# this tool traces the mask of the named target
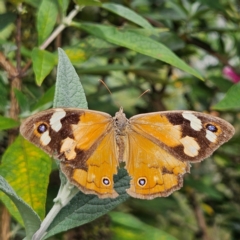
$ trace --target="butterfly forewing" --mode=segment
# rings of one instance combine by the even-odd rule
[[[219,118],[206,114],[190,111],[167,111],[165,112],[160,112],[137,115],[131,118],[130,121],[131,129],[150,140],[160,147],[164,149],[178,159],[182,161],[200,161],[211,155],[215,149],[232,137],[234,133],[234,128],[227,122]]]

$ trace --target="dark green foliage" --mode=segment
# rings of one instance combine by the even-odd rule
[[[0,167],[0,173],[6,173],[6,179],[1,178],[1,190],[7,194],[17,206],[7,204],[8,199],[4,193],[0,193],[0,198],[10,212],[13,218],[10,231],[14,232],[13,239],[19,239],[25,228],[28,240],[39,225],[39,216],[44,215],[45,209],[50,210],[61,183],[56,173],[56,163],[46,159],[46,168],[39,169],[40,178],[28,179],[27,173],[30,169],[20,164],[11,169],[5,167],[11,165],[8,161],[20,162],[24,152],[25,159],[34,159],[19,138],[14,143],[15,151],[10,148],[13,140],[18,134],[19,121],[35,112],[55,106],[68,106],[94,109],[114,114],[122,105],[128,117],[135,114],[157,111],[186,109],[211,113],[219,116],[234,124],[237,133],[232,140],[222,146],[208,160],[192,165],[191,172],[184,177],[184,187],[167,198],[160,198],[149,201],[129,198],[124,190],[128,186],[129,178],[123,170],[116,177],[117,191],[122,194],[117,200],[100,200],[96,197],[74,192],[70,204],[62,208],[49,227],[48,232],[49,239],[135,239],[191,239],[240,239],[240,191],[239,110],[240,106],[239,83],[240,79],[239,56],[240,23],[239,4],[236,0],[226,1],[199,0],[139,1],[104,1],[90,0],[86,1],[54,0],[31,1],[25,0],[21,5],[15,5],[17,1],[6,1],[0,5],[0,145],[1,158],[3,163]],[[29,198],[29,191],[41,179],[45,184],[45,189],[38,189],[42,199],[46,199],[47,207],[43,201],[37,207],[34,198]],[[28,180],[32,184],[22,186],[19,178]],[[111,90],[111,96],[99,79],[103,80]],[[51,165],[52,171],[47,195],[47,184]],[[115,207],[114,212],[95,220],[99,217]],[[147,88],[151,91],[138,98]],[[66,184],[64,176],[60,175],[62,184]],[[53,42],[48,41],[54,31]],[[20,227],[21,231],[12,231]],[[25,211],[30,215],[28,220]],[[79,85],[79,77],[83,88]],[[29,144],[29,150],[34,151]]]

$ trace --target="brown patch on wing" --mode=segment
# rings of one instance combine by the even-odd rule
[[[233,135],[235,131],[231,124],[222,119],[206,114],[195,112],[190,112],[200,119],[202,123],[202,128],[199,132],[190,127],[190,121],[186,119],[182,118],[182,112],[172,115],[170,114],[166,114],[170,122],[179,124],[181,121],[182,133],[182,138],[188,136],[193,138],[197,142],[200,147],[199,151],[197,156],[190,157],[184,153],[184,147],[180,145],[181,146],[174,147],[174,152],[179,155],[182,160],[187,161],[200,161],[208,157],[221,145],[229,140]],[[213,133],[216,137],[216,142],[211,142],[207,137],[207,125],[210,124],[217,127],[217,131]]]
[[[71,124],[75,124],[80,121],[80,116],[85,112],[82,110],[75,111],[73,112],[66,109],[66,115],[65,117],[61,119],[62,127],[58,132],[56,132],[52,129],[50,125],[50,121],[51,117],[55,111],[53,110],[55,109],[50,109],[45,111],[44,111],[34,115],[25,120],[22,124],[20,128],[20,132],[25,138],[44,150],[44,151],[53,156],[56,157],[60,154],[61,142],[64,139],[68,137],[72,138],[72,133]],[[37,127],[38,127],[40,123],[45,123],[48,127],[49,135],[51,138],[51,140],[49,144],[45,146],[41,145],[40,138],[41,134],[37,133]]]

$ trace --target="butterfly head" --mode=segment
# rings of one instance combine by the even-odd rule
[[[114,123],[115,127],[116,128],[118,132],[123,133],[124,133],[124,130],[125,132],[127,125],[128,127],[128,119],[127,119],[122,107],[121,106],[118,112],[117,111],[114,118],[112,119],[114,119]]]

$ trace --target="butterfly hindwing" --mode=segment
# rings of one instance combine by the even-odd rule
[[[97,147],[92,149],[87,156],[86,167],[77,166],[78,162],[74,164],[67,162],[61,163],[61,168],[70,181],[84,192],[90,194],[88,193],[97,194],[101,198],[105,198],[107,197],[114,198],[118,195],[114,188],[113,175],[117,173],[118,162],[116,156],[116,149],[113,129],[112,131],[102,137],[97,144]]]
[[[126,168],[132,178],[130,184],[130,189],[127,190],[128,194],[134,197],[145,199],[151,199],[157,197],[166,197],[174,191],[182,187],[182,183],[183,181],[182,176],[187,172],[189,172],[189,163],[187,162],[180,161],[163,149],[150,140],[137,133],[133,133],[129,135],[129,145],[130,149],[126,164]]]

